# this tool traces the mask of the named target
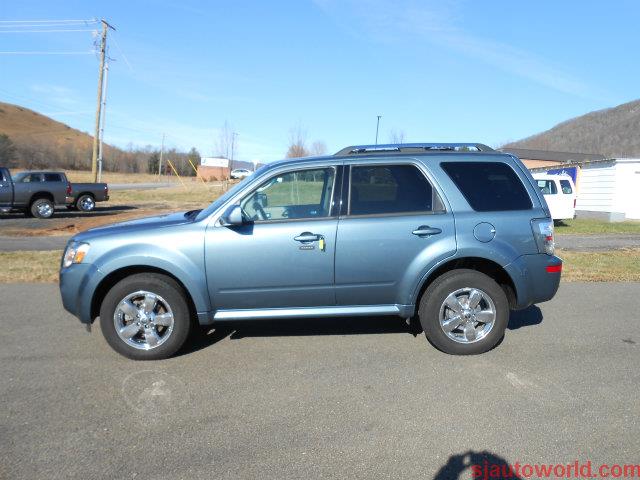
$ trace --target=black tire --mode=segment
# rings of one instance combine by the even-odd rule
[[[446,353],[456,355],[471,355],[483,353],[491,349],[498,344],[503,337],[509,318],[509,304],[504,290],[490,277],[478,271],[467,269],[457,269],[446,273],[436,279],[426,290],[421,299],[419,307],[419,318],[427,339],[437,348]],[[495,317],[491,329],[481,338],[470,343],[461,343],[449,337],[441,327],[440,320],[441,309],[448,296],[454,292],[468,288],[481,290],[493,303],[495,307]],[[480,328],[482,323],[476,323]],[[486,299],[480,300],[484,304]],[[456,330],[453,335],[461,330]]]
[[[47,219],[52,217],[54,212],[54,203],[50,200],[46,198],[38,198],[31,203],[29,210],[30,215],[34,217],[43,219]]]
[[[95,200],[92,194],[84,194],[79,196],[76,200],[74,204],[75,207],[78,211],[87,212],[93,211],[95,208]]]
[[[168,358],[176,353],[183,345],[187,339],[192,328],[192,319],[186,295],[182,287],[173,279],[165,275],[153,273],[143,273],[132,275],[123,279],[111,288],[103,300],[100,309],[100,323],[103,335],[110,346],[119,353],[133,360],[156,360]],[[118,304],[129,295],[139,291],[146,291],[160,296],[170,307],[173,314],[173,328],[168,337],[160,344],[148,350],[135,348],[122,339],[117,332],[114,317]]]

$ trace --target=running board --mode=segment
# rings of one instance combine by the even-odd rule
[[[401,316],[405,316],[408,311],[412,310],[412,306],[393,304],[395,305],[355,306],[306,307],[289,308],[249,309],[223,310],[217,310],[213,317],[214,321],[225,320],[248,320],[271,319],[306,318],[333,317],[366,316],[383,316],[388,315]]]

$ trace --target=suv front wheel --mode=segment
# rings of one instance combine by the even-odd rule
[[[492,278],[478,271],[466,269],[458,269],[446,273],[436,279],[427,289],[422,296],[419,308],[419,317],[427,339],[440,350],[446,353],[460,355],[469,355],[483,353],[493,348],[503,336],[508,323],[509,315],[508,301],[504,291]]]
[[[141,273],[126,277],[111,288],[103,300],[100,310],[100,322],[103,335],[111,347],[122,355],[135,360],[155,360],[170,357],[180,349],[188,337],[191,327],[190,312],[184,291],[176,281],[167,276],[154,273]]]

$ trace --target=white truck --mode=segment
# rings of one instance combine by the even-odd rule
[[[571,176],[563,174],[534,173],[533,177],[544,196],[550,210],[551,215],[554,220],[574,219],[575,215],[576,198],[577,198],[575,186]]]

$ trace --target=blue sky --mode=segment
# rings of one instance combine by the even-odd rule
[[[634,60],[640,50],[640,1],[585,2],[581,1],[365,1],[201,1],[190,0],[26,1],[1,3],[0,14],[0,100],[24,105],[84,131],[92,131],[98,66],[96,55],[13,55],[5,52],[91,52],[94,39],[91,32],[14,33],[11,21],[107,18],[118,30],[109,37],[111,64],[105,140],[117,146],[159,144],[164,131],[167,145],[182,148],[197,147],[203,155],[212,155],[220,127],[227,121],[238,134],[238,159],[268,161],[283,157],[291,129],[301,124],[309,141],[323,140],[331,153],[349,144],[374,143],[376,115],[381,115],[380,142],[388,141],[392,130],[405,132],[405,141],[480,141],[494,146],[533,134],[571,117],[639,98],[640,63]]]

